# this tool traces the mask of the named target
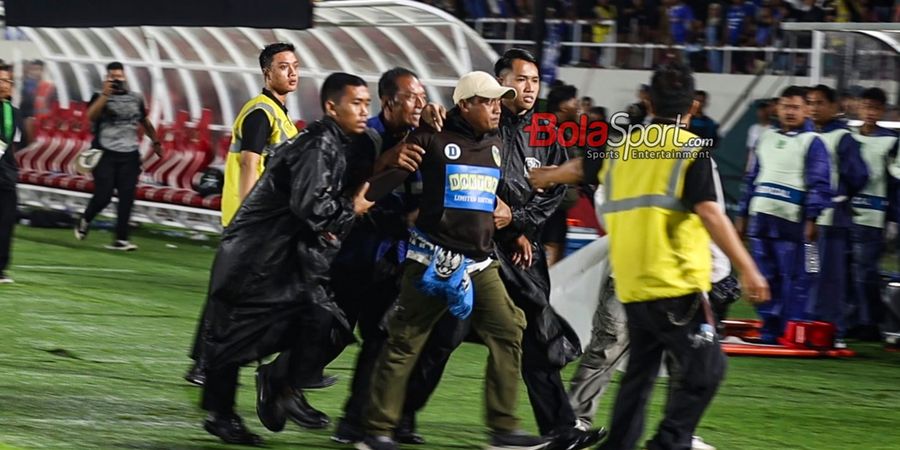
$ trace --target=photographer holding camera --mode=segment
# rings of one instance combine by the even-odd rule
[[[124,67],[120,62],[113,62],[107,65],[107,73],[102,92],[92,95],[87,112],[93,126],[94,139],[92,147],[104,151],[93,172],[95,187],[93,196],[75,228],[75,235],[78,240],[84,240],[88,234],[90,223],[111,201],[114,189],[118,197],[116,234],[114,242],[105,248],[116,250],[130,251],[138,248],[128,240],[128,224],[134,200],[136,187],[141,170],[141,156],[139,150],[140,137],[137,127],[142,126],[146,136],[152,140],[153,151],[162,158],[163,152],[154,127],[149,121],[143,99],[139,94],[128,90]]]

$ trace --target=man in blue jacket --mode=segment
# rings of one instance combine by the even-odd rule
[[[843,338],[845,331],[843,313],[847,292],[849,236],[853,213],[850,199],[866,186],[869,176],[868,169],[860,154],[860,144],[853,136],[845,121],[838,117],[839,106],[836,93],[832,88],[819,84],[806,93],[812,119],[829,155],[831,172],[831,185],[833,192],[832,207],[826,208],[816,222],[821,228],[818,242],[821,265],[819,281],[813,286],[806,311],[809,318],[829,322],[837,327],[836,348],[846,348]]]
[[[762,336],[763,342],[774,343],[782,335],[787,320],[804,320],[810,282],[815,268],[806,266],[806,243],[815,246],[817,235],[816,220],[831,203],[830,167],[828,151],[822,141],[813,131],[809,120],[805,88],[791,85],[781,93],[777,108],[781,127],[763,131],[755,150],[756,163],[745,179],[746,189],[742,203],[738,229],[749,237],[751,253],[771,288],[772,297],[770,302],[758,306],[757,310],[763,321]]]

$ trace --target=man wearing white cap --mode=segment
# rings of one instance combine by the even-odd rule
[[[496,191],[500,178],[502,140],[497,132],[501,113],[501,98],[515,98],[515,89],[500,86],[493,76],[484,72],[472,72],[461,77],[453,94],[454,108],[450,111],[441,132],[423,126],[412,133],[406,140],[426,150],[419,168],[422,175],[422,195],[419,214],[409,242],[399,301],[387,323],[389,337],[373,371],[370,404],[365,420],[368,436],[359,448],[375,450],[393,450],[398,447],[391,437],[401,415],[409,376],[434,325],[446,311],[460,318],[472,317],[473,327],[489,349],[485,388],[486,415],[492,446],[506,448],[530,448],[544,445],[542,439],[521,432],[516,411],[521,355],[521,343],[525,321],[524,314],[510,299],[499,276],[498,263],[490,259],[494,230],[508,225],[511,217],[508,207],[497,198]],[[400,185],[409,173],[403,169],[391,169],[372,178],[370,201]]]

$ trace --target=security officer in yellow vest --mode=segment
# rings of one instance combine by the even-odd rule
[[[265,47],[259,55],[259,61],[265,83],[261,94],[251,99],[244,105],[233,124],[232,140],[226,160],[224,182],[221,206],[223,226],[228,226],[243,200],[249,193],[264,170],[267,148],[283,142],[297,134],[297,129],[289,117],[285,103],[287,95],[297,89],[299,81],[299,62],[293,45],[288,43],[273,43]]]
[[[742,201],[738,228],[749,237],[750,250],[772,288],[772,301],[758,307],[757,311],[763,321],[760,338],[767,343],[776,343],[789,320],[805,320],[810,284],[817,272],[818,259],[815,255],[817,236],[816,221],[825,209],[830,206],[832,197],[829,155],[822,140],[813,131],[808,116],[806,89],[798,86],[790,86],[781,93],[777,106],[780,128],[769,128],[761,134],[755,150],[755,165],[745,178],[745,193]]]
[[[640,144],[627,150],[622,147],[609,149],[620,153],[603,162],[600,172],[587,173],[596,169],[598,161],[587,158],[573,160],[555,169],[534,169],[530,178],[537,188],[561,182],[569,183],[588,176],[604,184],[606,200],[600,209],[610,238],[610,259],[618,296],[625,307],[631,351],[629,363],[616,400],[608,438],[597,449],[632,450],[642,434],[646,406],[665,350],[680,369],[674,379],[663,419],[656,434],[646,445],[647,450],[690,449],[693,433],[724,375],[725,359],[713,330],[712,312],[705,297],[711,286],[711,266],[710,237],[734,263],[740,273],[743,288],[752,302],[764,302],[770,298],[768,284],[745,249],[729,220],[718,204],[711,159],[699,148],[684,148],[680,143],[697,136],[682,128],[693,101],[694,81],[689,69],[681,63],[673,63],[657,70],[653,75],[650,92],[655,117],[643,142],[660,142],[655,145]],[[635,159],[635,152],[653,152],[661,155],[665,151],[681,151],[674,157]],[[632,135],[628,141],[639,142],[639,136]]]
[[[880,280],[878,264],[884,245],[885,220],[898,221],[898,191],[900,175],[900,162],[897,158],[898,150],[897,132],[876,125],[883,117],[888,99],[884,91],[878,88],[869,88],[862,93],[859,108],[863,125],[854,131],[854,138],[860,142],[862,156],[869,169],[869,180],[865,187],[852,198],[853,215],[850,236],[852,252],[851,273],[852,288],[849,295],[846,322],[849,336],[869,340],[880,339],[878,324],[884,317],[884,308],[880,294]]]
[[[222,225],[228,227],[242,203],[264,171],[267,156],[266,150],[295,136],[298,131],[288,115],[285,103],[287,95],[297,89],[299,81],[299,62],[292,44],[279,42],[267,45],[258,56],[265,83],[262,93],[246,102],[234,122],[232,133],[232,142],[226,160],[222,202]],[[209,333],[208,305],[204,305],[203,318],[199,323],[190,357],[196,361],[184,377],[190,383],[204,386],[206,379],[206,340]],[[298,423],[309,428],[322,428],[330,422],[328,416],[305,402],[301,404],[303,416]],[[336,379],[325,378],[320,374],[297,374],[302,377],[317,379],[304,384],[310,389],[330,386]],[[328,312],[316,311],[324,319]],[[280,366],[279,371],[288,370]]]
[[[845,121],[838,116],[839,106],[835,89],[820,84],[809,89],[806,96],[810,109],[810,115],[830,157],[831,185],[833,193],[832,206],[824,210],[816,222],[820,229],[818,244],[820,267],[818,282],[813,283],[806,312],[809,319],[825,321],[834,324],[837,329],[835,348],[845,348],[843,312],[845,308],[847,292],[849,237],[852,213],[850,201],[866,184],[869,174],[865,163],[860,155],[860,144],[853,136]]]

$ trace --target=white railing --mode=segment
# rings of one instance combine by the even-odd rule
[[[522,24],[531,24],[532,20],[528,18],[482,18],[467,21],[488,44],[500,44],[505,46],[534,44],[534,40],[515,40],[516,26]],[[559,42],[561,46],[578,47],[600,47],[597,43],[582,41],[583,27],[590,27],[594,25],[602,25],[609,28],[604,44],[616,45],[617,33],[617,23],[613,20],[575,20],[549,19],[545,21],[549,25],[568,24],[572,26],[570,36],[571,40]],[[499,24],[503,26],[503,39],[497,39],[485,34],[485,24]],[[603,54],[604,65],[610,66],[614,65],[615,52],[608,51]],[[568,63],[560,61],[560,65],[577,65],[580,61],[580,56],[574,51]]]
[[[611,20],[602,21],[547,19],[547,25],[564,23],[572,26],[569,40],[561,41],[560,46],[574,48],[568,61],[560,61],[560,66],[581,64],[581,48],[598,48],[603,50],[602,65],[607,68],[616,68],[619,61],[617,52],[624,50],[630,52],[638,51],[642,53],[641,63],[636,67],[627,67],[634,69],[649,69],[653,67],[657,51],[666,52],[715,52],[721,61],[721,73],[732,73],[732,63],[736,54],[741,53],[753,55],[763,53],[769,72],[793,72],[797,65],[796,55],[809,55],[817,52],[816,49],[796,47],[796,34],[787,35],[786,46],[773,46],[755,47],[723,45],[708,46],[702,45],[678,45],[651,43],[625,43],[617,42],[616,22]],[[516,26],[522,24],[531,24],[531,19],[499,18],[485,18],[467,21],[489,44],[506,48],[512,46],[533,46],[535,41],[526,39],[516,39]],[[583,27],[598,24],[610,27],[604,42],[599,43],[583,41]],[[810,67],[821,59],[808,57],[799,63],[804,67],[818,73],[822,68]],[[892,51],[871,50],[856,52],[860,54],[895,55]],[[502,28],[502,33],[491,32],[485,28],[489,23]],[[821,54],[838,54],[832,49],[821,48]],[[789,60],[782,59],[779,64],[773,64],[778,56],[783,57],[791,55]],[[500,33],[504,38],[499,38]]]

